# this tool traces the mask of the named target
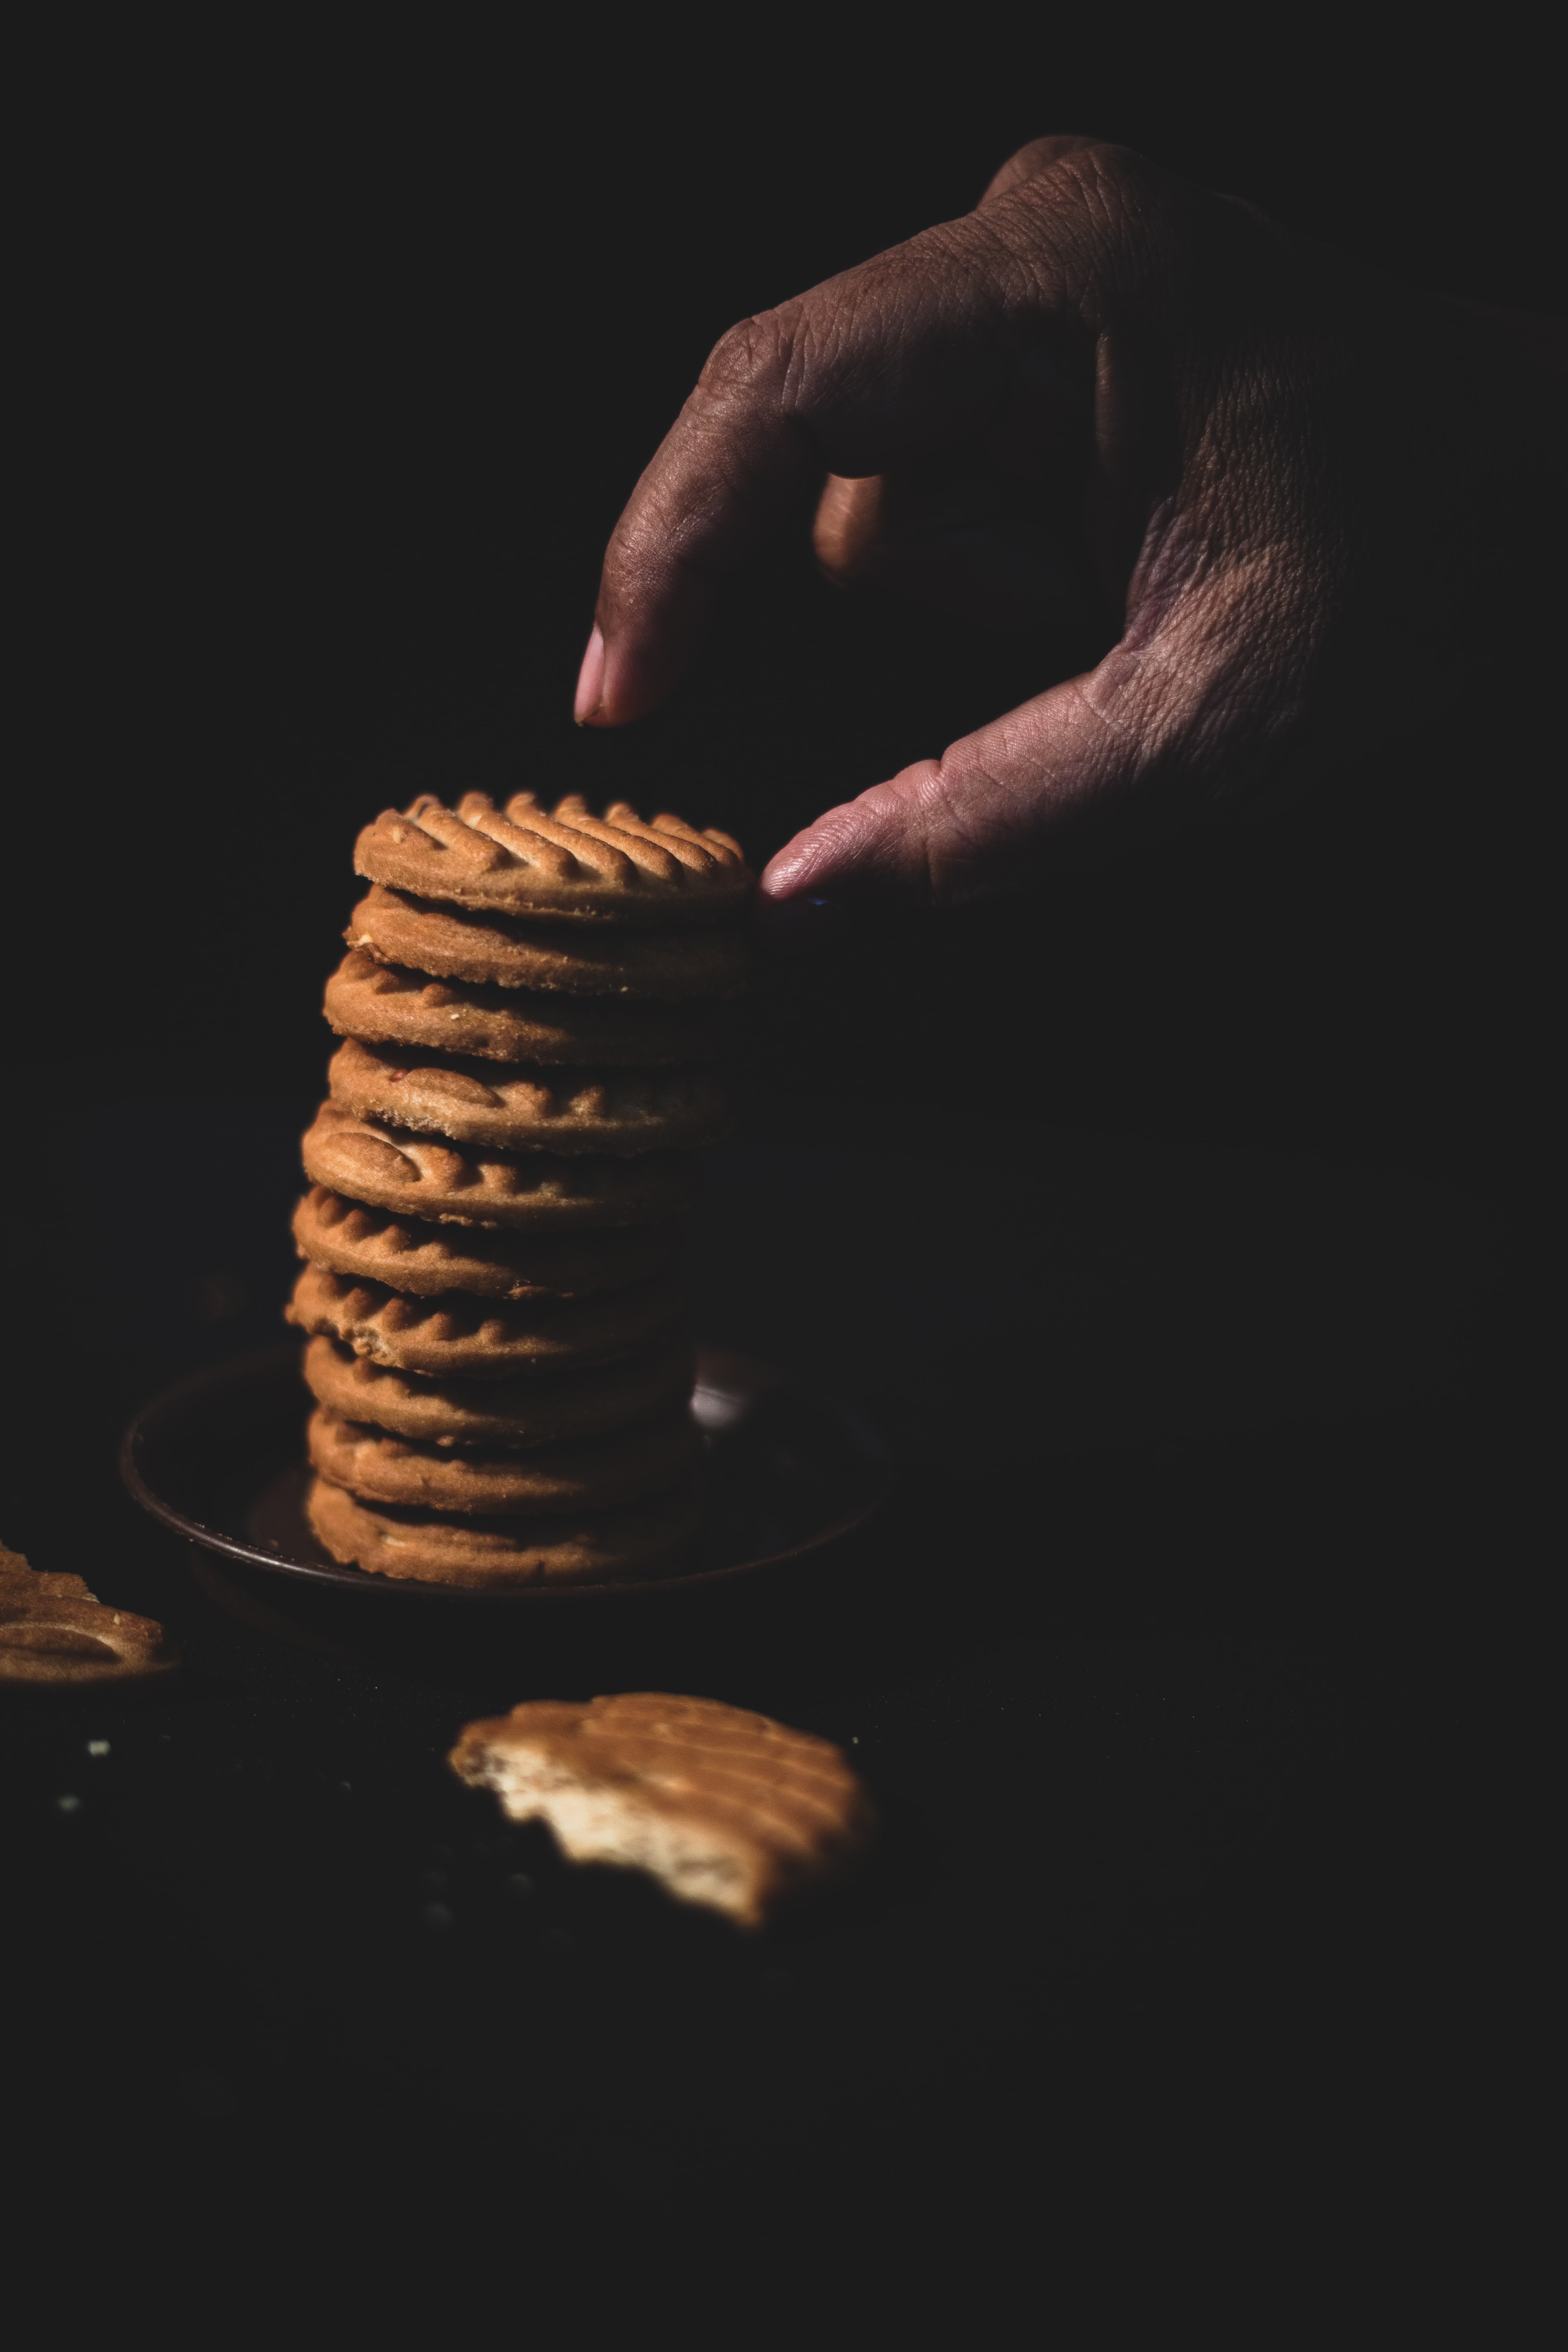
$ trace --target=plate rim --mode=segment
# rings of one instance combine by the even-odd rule
[[[893,1490],[897,1470],[889,1444],[858,1408],[812,1385],[800,1376],[740,1350],[698,1342],[699,1388],[703,1357],[745,1366],[773,1384],[794,1388],[826,1408],[854,1433],[876,1475],[868,1497],[805,1541],[752,1559],[665,1578],[552,1586],[545,1582],[493,1589],[385,1577],[336,1562],[327,1565],[289,1559],[195,1518],[161,1496],[142,1474],[138,1451],[159,1422],[217,1391],[297,1367],[303,1347],[287,1341],[199,1368],[160,1391],[139,1407],[122,1431],[117,1455],[121,1480],[140,1508],[185,1540],[237,1567],[257,1569],[310,1588],[462,1606],[591,1605],[710,1589],[762,1575],[817,1556],[865,1527],[885,1508]]]

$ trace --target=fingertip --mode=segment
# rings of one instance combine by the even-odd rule
[[[585,651],[574,708],[578,725],[615,730],[631,724],[660,708],[686,665],[679,646],[650,641],[645,632],[622,625],[606,636],[596,625]]]

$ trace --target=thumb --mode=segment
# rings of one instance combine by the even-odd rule
[[[1125,636],[1092,671],[1056,686],[949,747],[941,759],[925,759],[826,814],[776,853],[761,877],[763,913],[794,900],[890,900],[939,905],[1018,891],[1068,854],[1110,851],[1215,814],[1276,766],[1298,733],[1303,675],[1266,660],[1256,637],[1245,652],[1235,622],[1204,597],[1145,645]]]

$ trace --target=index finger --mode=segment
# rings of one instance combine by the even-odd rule
[[[581,723],[619,725],[656,707],[683,671],[721,584],[813,500],[826,473],[864,477],[941,447],[982,425],[1005,396],[1020,337],[1020,315],[1072,302],[1040,235],[1006,196],[978,214],[939,226],[731,331],[715,349],[679,418],[638,482],[609,542],[576,713]]]

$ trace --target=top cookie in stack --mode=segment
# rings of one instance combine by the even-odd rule
[[[711,1061],[726,1045],[728,1006],[746,974],[741,918],[752,882],[737,843],[663,814],[647,823],[623,803],[596,818],[576,795],[548,812],[524,793],[505,806],[471,793],[451,810],[428,795],[364,828],[354,865],[373,887],[351,917],[348,956],[328,984],[325,1013],[344,1041],[329,1068],[331,1093],[303,1144],[310,1191],[294,1219],[305,1268],[289,1314],[311,1336],[304,1368],[319,1405],[310,1421],[311,1523],[334,1557],[384,1574],[471,1585],[655,1574],[675,1563],[696,1526],[690,1354],[671,1221],[695,1192],[695,1148],[720,1139],[729,1118]]]
[[[734,920],[742,912],[752,884],[738,843],[715,832],[700,833],[674,816],[661,815],[646,824],[626,803],[613,803],[603,819],[594,817],[581,795],[569,795],[547,814],[532,793],[519,793],[500,812],[487,794],[472,793],[450,811],[432,795],[421,795],[405,814],[387,811],[360,834],[354,871],[374,882],[441,902],[494,914],[658,929]]]

